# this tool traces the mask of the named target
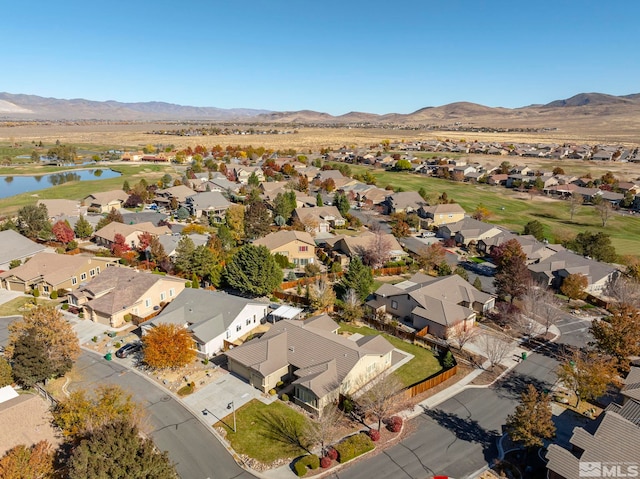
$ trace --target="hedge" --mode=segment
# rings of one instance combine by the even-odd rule
[[[314,454],[310,454],[302,457],[296,461],[294,465],[294,469],[297,476],[301,477],[305,475],[309,469],[316,470],[320,465],[320,460],[318,456]]]
[[[338,462],[343,463],[347,462],[361,455],[374,449],[375,447],[370,437],[365,433],[359,433],[345,439],[333,447],[338,453]]]

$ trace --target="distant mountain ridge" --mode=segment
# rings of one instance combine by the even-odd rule
[[[186,106],[157,101],[126,103],[114,101],[95,101],[83,99],[66,99],[46,98],[35,95],[0,93],[0,119],[69,120],[175,121],[232,121],[264,123],[296,123],[317,124],[334,123],[355,124],[359,123],[400,124],[439,124],[443,122],[470,122],[513,120],[558,119],[576,114],[597,116],[636,113],[640,116],[640,93],[618,96],[599,93],[581,93],[567,99],[557,100],[543,105],[537,104],[514,109],[488,106],[467,102],[457,102],[435,107],[429,106],[408,114],[389,113],[384,115],[362,112],[350,112],[343,115],[334,116],[327,113],[308,110],[281,112],[245,108],[225,109],[213,107]]]

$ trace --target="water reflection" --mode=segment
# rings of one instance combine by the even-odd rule
[[[53,186],[57,186],[68,182],[75,181],[81,181],[81,176],[74,172],[64,172],[62,173],[57,173],[48,175],[48,182]]]
[[[4,180],[4,184],[0,190],[0,198],[7,198],[18,194],[61,185],[70,182],[91,180],[95,181],[118,177],[122,174],[109,169],[89,169],[87,170],[78,170],[35,176],[0,176]]]

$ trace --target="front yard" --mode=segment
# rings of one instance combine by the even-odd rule
[[[365,326],[360,326],[350,323],[340,322],[340,333],[346,332],[351,334],[355,333],[359,333],[363,335],[381,335],[390,342],[393,346],[414,356],[412,360],[397,369],[394,373],[398,376],[405,387],[412,385],[428,378],[442,370],[442,366],[431,350],[409,343],[390,335],[378,331],[372,328]]]
[[[60,300],[56,301],[42,298],[34,298],[30,296],[22,296],[11,300],[1,305],[0,306],[0,317],[22,315],[30,309],[35,307],[34,300],[35,299],[38,305],[45,305],[54,306],[59,304]]]

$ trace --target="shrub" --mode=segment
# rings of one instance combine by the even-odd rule
[[[121,342],[117,342],[115,343],[114,344],[114,348],[115,348],[119,349],[122,345]]]
[[[269,393],[269,395],[273,396],[277,394],[275,389],[270,389],[268,393]]]
[[[97,336],[93,336],[91,340],[92,340],[92,342],[96,343],[98,340]]]
[[[294,465],[294,470],[296,474],[298,477],[302,477],[306,475],[308,469],[307,469],[306,465],[304,465],[299,459]]]
[[[204,366],[205,365],[208,365],[209,363],[209,358],[207,357],[205,357],[202,362]]]
[[[332,447],[327,450],[327,457],[333,461],[337,460],[338,457],[338,453],[335,448]]]
[[[380,439],[380,433],[379,431],[375,429],[372,429],[368,431],[368,434],[372,441],[376,442],[377,441]]]
[[[289,397],[286,393],[281,395],[281,400],[285,402],[288,402],[289,401]]]
[[[393,416],[388,420],[387,424],[387,428],[392,432],[396,433],[400,432],[402,428],[403,422],[402,418],[399,416]]]
[[[50,299],[54,300],[58,299],[58,295],[57,291],[52,291],[50,295]]]
[[[332,463],[332,459],[326,456],[320,459],[320,466],[324,469],[328,468],[330,467]]]
[[[279,381],[276,383],[276,387],[282,387],[284,383],[282,382],[284,381]]]
[[[63,303],[65,304],[62,304],[61,308],[66,311],[67,310],[69,309],[69,304],[67,303]]]
[[[455,360],[453,354],[448,349],[442,358],[441,362],[442,366],[446,369],[448,369],[452,368],[455,364]]]
[[[128,313],[124,315],[124,321],[126,322],[130,322],[132,319],[132,315],[129,313]]]
[[[74,250],[78,248],[78,244],[77,241],[73,240],[69,242],[68,242],[66,246],[66,250],[69,251],[70,251]]]
[[[195,387],[195,383],[191,382],[181,388],[176,393],[180,396],[185,396],[190,394],[194,392]]]
[[[40,296],[40,291],[38,289],[34,289],[33,291],[32,289],[32,294],[34,298],[36,298]]]
[[[365,432],[348,437],[336,445],[335,448],[338,454],[338,460],[341,464],[347,462],[361,455],[374,449],[375,447],[370,437]]]
[[[296,473],[299,477],[306,475],[308,469],[316,470],[320,465],[320,460],[318,456],[314,454],[310,454],[300,458],[294,465],[294,469]]]

